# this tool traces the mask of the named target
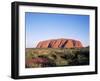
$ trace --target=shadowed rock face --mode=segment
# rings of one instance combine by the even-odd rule
[[[37,48],[82,48],[83,46],[81,42],[77,40],[69,39],[54,39],[50,40],[40,41],[36,47]]]

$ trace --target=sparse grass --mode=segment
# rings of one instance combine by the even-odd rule
[[[74,48],[70,49],[64,48],[26,48],[26,59],[25,57],[26,64],[26,68],[30,68],[45,67],[52,67],[65,66],[80,65],[89,65],[89,48]]]

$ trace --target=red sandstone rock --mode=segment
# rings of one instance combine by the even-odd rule
[[[83,46],[81,42],[77,40],[69,39],[51,39],[53,40],[40,41],[37,46],[36,48],[82,48]]]

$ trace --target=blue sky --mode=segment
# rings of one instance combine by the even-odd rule
[[[37,46],[35,45],[37,45],[39,41],[44,40],[50,39],[65,38],[79,40],[82,42],[83,46],[88,46],[89,44],[89,16],[87,15],[82,15],[66,14],[56,14],[44,13],[40,13],[26,12],[25,15],[25,21],[26,31],[25,29],[26,33],[26,48],[32,48]]]

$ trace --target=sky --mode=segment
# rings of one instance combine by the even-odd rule
[[[87,15],[83,15],[67,14],[61,14],[45,13],[39,13],[29,12],[25,12],[25,24],[26,40],[26,48],[35,48],[39,41],[51,39],[57,39],[61,38],[72,39],[78,40],[82,42],[83,46],[88,46],[89,44],[89,16]]]

